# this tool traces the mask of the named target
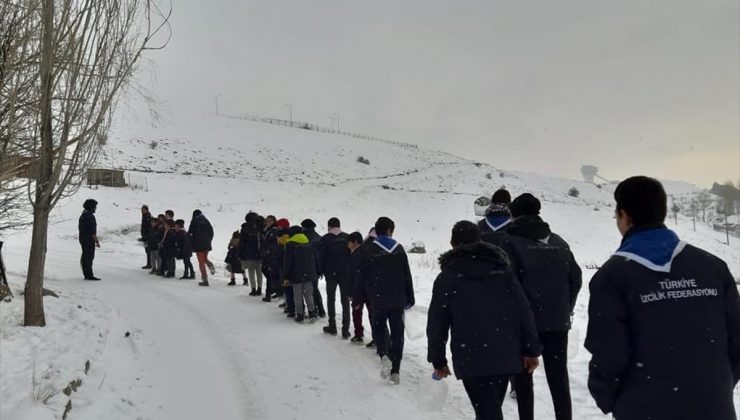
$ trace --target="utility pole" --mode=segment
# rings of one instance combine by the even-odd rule
[[[287,106],[289,111],[289,120],[292,127],[293,119],[292,108],[292,104],[288,103],[284,103],[284,106]]]
[[[215,95],[215,101],[216,111],[216,115],[218,116],[220,115],[219,110],[219,97],[223,95],[219,94],[216,94],[218,95]]]
[[[331,114],[336,118],[337,124],[337,131],[341,130],[340,129],[339,125],[340,117],[339,113],[337,113],[335,112]]]
[[[327,118],[329,119],[331,123],[331,128],[333,132],[334,130],[334,121],[337,120],[337,132],[338,130],[338,121],[337,117],[333,116],[334,115],[329,115]]]

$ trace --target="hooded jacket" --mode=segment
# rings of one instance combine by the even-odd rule
[[[570,316],[573,312],[582,283],[582,273],[567,243],[557,235],[551,232],[549,226],[538,216],[522,216],[512,222],[502,242],[502,246],[511,259],[514,270],[530,303],[535,319],[538,332],[561,332],[570,330]]]
[[[588,387],[599,408],[605,413],[613,413],[616,419],[691,420],[699,419],[734,420],[733,389],[740,376],[740,298],[733,278],[726,264],[717,257],[683,242],[663,225],[633,229],[626,234],[618,251],[603,266],[590,281],[589,322],[585,346],[592,356],[589,366]]]
[[[318,269],[314,251],[311,247],[308,237],[302,233],[291,236],[287,241],[285,247],[285,255],[284,278],[288,280],[291,284],[297,284],[311,281],[312,282],[318,281]]]
[[[322,258],[321,251],[322,253],[321,241],[322,237],[316,232],[314,228],[304,228],[303,232],[309,241],[311,248],[314,252],[314,255],[317,262],[318,272],[319,277],[323,276]]]
[[[380,235],[370,245],[363,246],[361,270],[361,287],[365,290],[365,294],[373,306],[373,310],[393,310],[413,307],[415,302],[413,283],[407,255],[402,246],[392,238],[388,236]]]
[[[177,253],[176,257],[179,259],[188,259],[192,257],[192,248],[189,235],[183,230],[176,230],[175,233],[176,245]]]
[[[241,225],[239,245],[238,248],[238,256],[241,260],[250,261],[257,261],[262,259],[261,250],[261,237],[260,232],[256,229],[253,221],[251,222],[246,222]]]
[[[94,237],[97,233],[97,225],[93,210],[85,209],[79,219],[78,224],[79,242],[84,246],[93,247],[95,243]]]
[[[448,334],[451,330],[451,348],[455,375],[459,380],[485,376],[516,374],[523,370],[522,356],[537,357],[541,351],[534,319],[525,295],[513,272],[507,255],[498,247],[482,242],[477,242],[455,248],[440,257],[441,272],[435,281],[427,320],[428,360],[437,368],[447,366],[446,351]]]
[[[142,214],[142,216],[141,226],[140,231],[141,237],[145,242],[148,237],[152,227],[151,224],[151,214],[152,213],[149,212]]]

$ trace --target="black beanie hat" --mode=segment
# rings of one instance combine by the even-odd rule
[[[301,227],[302,226],[293,226],[289,228],[288,233],[291,237],[298,234],[302,233],[303,231]]]
[[[452,229],[451,242],[454,245],[461,245],[468,244],[480,241],[480,233],[477,224],[464,220],[456,223]]]
[[[530,216],[539,215],[541,208],[541,203],[536,197],[529,193],[524,193],[513,200],[509,207],[512,217],[516,218],[522,216]]]
[[[96,200],[92,199],[87,199],[83,204],[83,208],[86,210],[92,210],[96,208],[98,203]]]
[[[194,218],[199,216],[203,213],[202,212],[201,210],[195,210],[193,211],[193,215],[192,217]]]
[[[491,202],[495,204],[507,204],[507,205],[511,203],[511,196],[509,192],[505,189],[501,188],[494,193],[492,197]]]
[[[310,219],[306,219],[301,222],[301,227],[303,227],[305,229],[315,229],[316,227],[317,226],[315,222]]]

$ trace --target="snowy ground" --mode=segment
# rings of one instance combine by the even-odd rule
[[[0,303],[0,419],[58,419],[71,399],[70,419],[331,419],[335,418],[398,419],[473,418],[462,384],[449,380],[450,393],[442,411],[430,412],[419,406],[419,392],[432,370],[425,361],[425,313],[437,271],[436,257],[448,248],[450,227],[459,219],[472,219],[472,200],[504,185],[516,194],[529,190],[543,199],[543,217],[572,245],[587,282],[594,271],[588,268],[603,263],[618,245],[610,191],[576,181],[501,170],[445,154],[296,130],[216,119],[191,130],[185,122],[155,133],[122,128],[107,150],[102,162],[126,169],[137,189],[83,188],[75,198],[65,201],[54,211],[49,240],[46,287],[58,292],[61,298],[46,297],[47,328],[21,328],[23,305],[20,293],[26,268],[29,232],[7,237],[4,254],[16,298],[10,303]],[[284,318],[278,307],[248,296],[247,287],[227,287],[222,262],[212,288],[198,288],[193,281],[154,279],[139,268],[144,262],[144,250],[136,243],[140,205],[147,202],[156,214],[170,208],[187,220],[193,209],[201,208],[217,229],[212,261],[221,263],[230,233],[238,228],[247,209],[289,218],[294,224],[309,216],[322,226],[331,215],[342,218],[344,230],[367,230],[379,215],[388,215],[397,222],[397,237],[404,245],[417,240],[425,241],[429,254],[411,256],[418,305],[407,314],[408,332],[401,387],[390,387],[378,378],[378,363],[371,351],[320,333],[320,324],[298,326]],[[585,286],[577,305],[570,366],[575,419],[603,419],[586,390],[588,352],[583,350],[588,292]],[[80,280],[76,222],[84,198],[99,200],[98,221],[102,246],[95,261],[96,273],[105,280],[96,284]],[[688,220],[680,217],[676,230],[682,238],[725,259],[736,276],[740,275],[740,244],[735,237],[727,247],[723,235],[700,223],[694,233]],[[535,374],[538,417],[553,418],[544,376],[540,370]],[[69,397],[60,393],[43,403],[30,398],[45,388],[60,390],[77,378],[83,385]],[[507,417],[516,418],[515,401],[506,401]],[[580,198],[568,197],[567,190],[575,185],[581,192]],[[370,166],[355,162],[360,154],[370,160]],[[692,187],[671,183],[682,194]]]

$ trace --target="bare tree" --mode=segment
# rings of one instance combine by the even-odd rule
[[[142,55],[147,50],[163,48],[169,40],[168,21],[172,9],[164,14],[154,0],[0,0],[0,4],[16,9],[20,28],[10,40],[8,56],[15,57],[12,63],[16,63],[2,78],[15,81],[8,93],[18,96],[16,105],[10,105],[6,133],[8,148],[17,143],[17,152],[22,158],[7,172],[10,176],[31,169],[35,178],[28,185],[28,193],[33,211],[33,227],[27,279],[25,289],[25,326],[45,326],[45,317],[42,297],[49,215],[59,200],[74,193],[83,182],[85,172],[95,160],[100,148],[99,138],[106,135],[120,95],[130,82]],[[23,90],[25,80],[32,81],[31,88]]]
[[[696,200],[697,204],[702,213],[702,222],[706,222],[706,212],[709,207],[712,203],[712,198],[709,192],[702,190],[697,195]]]

